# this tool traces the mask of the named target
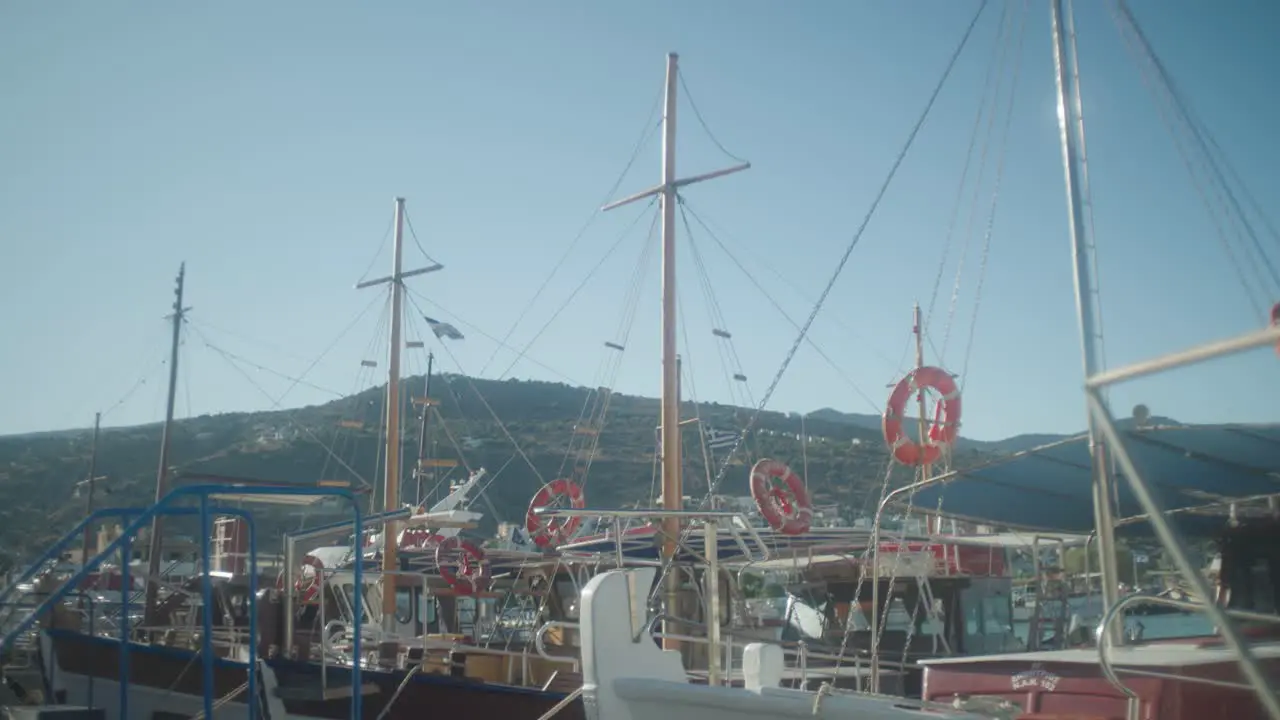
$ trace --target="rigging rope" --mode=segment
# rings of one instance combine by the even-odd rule
[[[693,113],[703,130],[714,145],[727,157],[739,163],[747,163],[748,161],[728,151],[711,130],[701,114],[685,81],[684,70],[682,67],[677,69],[677,76],[685,96]]]
[[[504,347],[560,269],[602,211],[603,206],[611,201],[650,138],[661,125],[653,121],[662,103],[663,95],[659,94],[652,106],[640,138],[634,147],[630,157],[604,197],[595,207],[567,247],[529,301],[525,303],[521,312],[499,342],[499,347]],[[484,374],[496,357],[498,350],[496,349],[481,367],[480,374]]]
[[[303,424],[298,421],[294,412],[287,408],[280,407],[279,403],[247,373],[238,365],[228,359],[228,363],[238,372],[256,389],[273,404],[271,409],[281,411],[291,423],[324,449],[326,453],[365,485],[369,484],[367,480],[334,453],[332,449]],[[197,328],[191,329],[208,344],[209,344]]]
[[[716,244],[781,316],[797,331],[801,330],[801,325],[790,316],[766,288],[739,260],[710,228],[707,224],[689,204],[681,199],[682,215],[686,208],[689,214],[703,228]],[[856,394],[878,413],[880,409],[879,404],[870,398],[826,352],[806,332],[803,336],[804,341],[845,381]],[[749,406],[755,406],[754,400]]]
[[[474,394],[496,423],[498,428],[507,439],[541,484],[545,484],[546,481],[540,471],[527,455],[505,424],[493,409],[488,401],[475,385],[471,377],[465,374],[462,365],[447,343],[441,343],[441,346],[457,367]],[[411,305],[422,315],[422,311],[411,295],[405,295]]]
[[[957,266],[944,329],[942,343],[938,356],[940,362],[945,360],[954,319],[958,305],[964,269],[973,235],[975,217],[979,202],[979,197],[988,162],[988,153],[994,131],[1000,95],[1004,79],[1003,69],[1007,60],[1009,48],[1013,41],[1006,28],[1012,23],[1011,4],[1006,4],[1001,26],[1000,40],[997,44],[1000,50],[994,90],[991,97],[991,109],[986,118],[986,126],[980,151],[978,170],[973,187],[968,213],[962,248]]]
[[[1205,204],[1223,247],[1237,275],[1256,312],[1266,315],[1268,278],[1273,290],[1280,290],[1280,276],[1230,186],[1210,146],[1207,130],[1196,117],[1126,3],[1121,0],[1117,0],[1113,5],[1113,17],[1130,50],[1143,62],[1140,69],[1144,82],[1155,97],[1159,113],[1174,141],[1178,152],[1192,177],[1197,192]],[[1214,190],[1228,220],[1234,227],[1238,241],[1242,225],[1259,262],[1241,263],[1232,249],[1230,239],[1211,203],[1205,184]],[[1190,143],[1203,154],[1202,163],[1208,167],[1210,177],[1203,181],[1196,178],[1195,166],[1175,126],[1179,120],[1190,137]],[[1262,302],[1255,297],[1253,288],[1245,278],[1244,267],[1248,264],[1261,288]],[[1245,245],[1244,254],[1249,255],[1249,246]],[[1162,98],[1170,107],[1160,105]]]
[[[965,160],[957,187],[942,253],[930,298],[924,317],[926,327],[931,326],[936,303],[946,266],[954,240],[954,232],[958,223],[964,187],[968,178],[973,156],[986,108],[985,100],[989,95],[1000,55],[1002,45],[999,41],[1006,29],[1005,23],[1002,19],[997,40],[993,46],[992,53],[989,60],[980,103],[973,124],[965,156]],[[1009,5],[1005,6],[1005,18],[1009,11]],[[903,362],[907,356],[904,350]]]
[[[968,372],[982,297],[982,292],[988,263],[989,253],[1003,177],[1008,139],[1020,77],[1021,64],[1016,60],[1022,56],[1023,43],[1025,35],[1026,7],[1024,2],[1022,15],[1017,34],[1017,46],[1014,54],[1013,73],[997,159],[994,183],[986,225],[972,314],[961,371],[960,389],[963,390],[968,377]],[[940,492],[938,502],[941,511],[942,494]]]
[[[742,444],[744,436],[754,427],[804,340],[808,332],[869,224],[932,109],[943,87],[950,76],[978,21],[988,4],[988,0],[983,0],[949,59],[941,78],[933,90],[921,114],[915,123],[865,215],[846,248],[813,308],[744,430],[728,453],[717,474],[713,487],[709,488],[708,496],[700,503],[699,508],[704,508],[726,475],[734,455]],[[663,560],[661,579],[669,572],[674,556]],[[686,542],[694,526],[689,524],[681,533],[680,544]],[[652,598],[662,590],[663,582],[657,582],[654,587]]]
[[[543,325],[530,339],[507,367],[496,379],[502,379],[506,377],[532,346],[568,306],[595,274],[613,254],[639,222],[657,202],[657,196],[655,196],[623,231],[606,252]]]

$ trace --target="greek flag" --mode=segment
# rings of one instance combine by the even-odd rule
[[[461,340],[464,339],[463,334],[452,324],[440,321],[424,315],[424,317],[430,328],[437,338]]]
[[[712,450],[726,450],[731,449],[739,440],[740,436],[739,432],[718,430],[713,427],[708,426],[705,434],[708,445]]]

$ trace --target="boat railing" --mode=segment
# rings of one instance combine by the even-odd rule
[[[1188,612],[1205,612],[1205,604],[1150,595],[1132,594],[1122,598],[1108,610],[1098,625],[1098,649],[1100,666],[1104,675],[1111,684],[1131,699],[1136,699],[1139,695],[1120,680],[1119,673],[1180,682],[1191,682],[1220,687],[1244,690],[1254,690],[1253,684],[1213,679],[1127,667],[1115,667],[1110,653],[1111,645],[1107,633],[1103,631],[1122,611],[1133,605],[1145,604],[1165,606]],[[1280,616],[1241,610],[1223,609],[1225,615],[1242,621],[1280,625]]]
[[[813,661],[833,663],[836,668],[843,666],[853,669],[857,691],[861,692],[867,690],[863,682],[864,670],[868,670],[870,657],[865,651],[842,654],[835,654],[812,650],[805,641],[773,643],[781,648],[785,657],[791,658],[799,674],[798,680],[803,687],[810,679],[825,678],[830,674],[822,671],[831,669],[828,665],[812,666]],[[709,637],[675,633],[651,631],[658,621],[667,620],[693,626],[702,624],[678,618],[665,618],[660,615],[652,619],[648,625],[650,637],[657,639],[672,639],[699,645],[713,645]],[[580,624],[566,621],[548,621],[540,626],[534,637],[534,646],[539,657],[550,660],[563,659],[549,653],[544,642],[545,635],[551,630],[556,628],[574,630],[580,629]],[[759,640],[748,642],[730,639],[718,642],[723,659],[721,667],[730,672],[735,651],[743,650]],[[880,666],[905,672],[912,663],[881,660]]]
[[[256,534],[252,516],[243,509],[217,506],[213,503],[232,495],[241,500],[255,496],[303,496],[338,497],[350,505],[357,529],[361,529],[361,512],[354,493],[341,488],[273,485],[223,484],[184,485],[171,491],[147,508],[104,508],[91,513],[52,546],[23,573],[19,584],[32,580],[52,558],[61,557],[71,545],[80,541],[87,525],[109,518],[123,518],[126,522],[122,532],[67,578],[61,578],[57,587],[48,592],[34,610],[0,636],[0,654],[18,638],[36,626],[37,621],[63,606],[66,599],[76,593],[81,583],[110,557],[129,558],[135,537],[158,516],[197,515],[201,526],[201,567],[209,568],[211,553],[211,523],[213,514],[241,516],[247,524],[251,557],[251,586],[248,601],[249,635],[257,637],[257,599]],[[130,638],[129,595],[126,591],[121,604],[118,716],[129,717]],[[211,718],[214,704],[213,619],[208,611],[202,614],[201,653],[207,660],[203,664],[204,715]],[[351,717],[361,717],[360,669],[358,665],[349,673],[352,690]],[[201,587],[202,607],[212,607],[212,583],[207,572]],[[258,702],[257,678],[251,672],[248,684],[250,703]],[[129,563],[121,563],[121,587],[131,588]],[[256,665],[257,643],[248,644],[248,664]],[[198,507],[180,506],[185,499],[197,501]],[[0,593],[0,602],[7,600],[11,592]],[[361,569],[358,563],[355,570],[358,585]]]

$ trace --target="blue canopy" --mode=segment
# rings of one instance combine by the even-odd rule
[[[1134,463],[1178,526],[1188,534],[1201,535],[1215,532],[1224,526],[1223,505],[1280,493],[1280,424],[1256,425],[1231,424],[1151,427],[1119,431]],[[941,503],[942,515],[1013,528],[1064,533],[1088,533],[1094,529],[1091,469],[1087,435],[1080,435],[948,474],[921,484],[916,492],[899,494],[893,501],[900,507],[908,503],[921,510],[934,510]],[[1117,530],[1142,535],[1151,531],[1144,512],[1118,468],[1115,474],[1118,501]]]

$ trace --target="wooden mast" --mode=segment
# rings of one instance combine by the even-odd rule
[[[675,173],[678,55],[670,52],[667,56],[664,104],[662,181],[660,185],[606,205],[602,210],[608,210],[646,198],[656,196],[660,199],[662,252],[662,344],[661,445],[663,510],[681,510],[683,497],[679,428],[679,372],[677,356],[676,229],[676,207],[679,189],[684,186],[747,169],[751,165],[745,162],[728,168],[678,180]],[[663,558],[667,564],[666,583],[667,613],[673,613],[677,607],[678,574],[670,571],[670,563],[676,554],[681,525],[679,517],[668,517],[663,520]],[[682,631],[664,619],[663,632],[668,636]],[[679,649],[679,641],[668,637],[663,640],[664,649]]]
[[[182,322],[188,309],[183,306],[185,274],[185,263],[181,263],[176,280],[175,297],[172,316],[172,335],[165,421],[162,429],[161,444],[156,483],[155,502],[159,502],[168,492],[168,479],[170,440],[175,407]],[[150,530],[148,557],[148,575],[146,579],[144,613],[149,623],[156,619],[151,617],[154,612],[156,603],[162,551],[162,516],[156,513],[153,518]],[[128,563],[131,558],[122,558],[122,562]]]
[[[402,271],[404,210],[404,198],[395,198],[393,261],[392,273],[388,276],[356,284],[357,289],[389,283],[391,292],[390,333],[388,356],[388,377],[386,401],[386,449],[384,487],[384,512],[399,511],[401,448],[400,414],[401,406],[400,389],[401,337],[404,279],[443,268],[438,264],[406,272]],[[384,525],[382,541],[382,628],[389,632],[394,629],[396,603],[394,573],[398,571],[397,540],[398,533],[396,523],[388,522]]]
[[[386,445],[384,497],[384,512],[399,510],[401,445],[400,414],[401,404],[400,387],[401,336],[403,288],[400,278],[402,267],[404,198],[395,198],[393,265],[391,292],[389,364],[386,403]],[[393,626],[396,604],[394,574],[398,569],[396,525],[388,522],[383,531],[382,580],[382,616],[384,629],[390,630]]]

